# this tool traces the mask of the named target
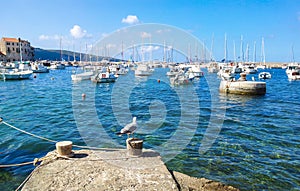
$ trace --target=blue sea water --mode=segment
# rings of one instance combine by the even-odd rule
[[[99,147],[124,148],[127,136],[119,137],[114,134],[132,120],[132,116],[136,116],[139,127],[135,136],[144,139],[145,148],[150,148],[161,153],[163,159],[169,169],[179,171],[195,177],[203,177],[225,183],[243,190],[300,190],[300,81],[288,81],[285,71],[280,69],[267,69],[272,75],[272,79],[266,80],[267,86],[267,93],[263,96],[224,95],[218,92],[219,80],[215,74],[205,72],[205,77],[194,81],[192,85],[182,86],[171,86],[165,74],[168,69],[160,68],[156,69],[153,75],[147,78],[137,78],[132,71],[125,76],[120,76],[116,83],[95,84],[90,81],[72,82],[70,76],[76,69],[71,67],[64,70],[53,70],[46,74],[36,74],[36,78],[19,81],[0,81],[0,116],[6,122],[31,133],[57,141],[70,140],[75,144]],[[0,123],[0,164],[9,164],[27,162],[42,156],[55,149],[55,144],[31,136],[15,130]],[[0,190],[15,190],[34,168],[31,164],[22,167],[0,168]],[[86,94],[86,99],[82,98],[82,93]]]

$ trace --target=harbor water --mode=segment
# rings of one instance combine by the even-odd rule
[[[194,80],[192,84],[181,86],[171,86],[165,74],[169,70],[165,68],[156,68],[152,76],[140,78],[134,76],[134,71],[130,71],[127,75],[119,77],[115,83],[96,84],[90,81],[72,82],[71,74],[80,69],[69,67],[64,70],[53,70],[45,74],[35,74],[36,78],[18,81],[0,81],[0,116],[6,122],[25,131],[56,141],[71,140],[73,144],[104,148],[125,148],[126,136],[119,137],[115,134],[127,123],[131,122],[133,115],[137,117],[138,129],[134,135],[144,140],[144,147],[158,151],[169,169],[185,173],[191,176],[202,177],[231,185],[242,190],[300,190],[300,81],[289,81],[283,69],[271,69],[265,70],[272,74],[272,78],[265,81],[267,85],[267,93],[263,96],[229,95],[218,93],[220,81],[215,73],[209,73],[204,68],[204,77]],[[46,153],[55,149],[55,144],[29,135],[0,123],[0,164],[14,164],[32,161],[36,158],[43,157]],[[33,164],[20,167],[0,168],[0,190],[12,190],[17,188],[34,168]],[[257,74],[252,75],[257,79]]]

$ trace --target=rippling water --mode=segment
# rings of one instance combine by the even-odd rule
[[[139,127],[136,136],[144,139],[145,147],[153,149],[161,153],[163,159],[170,169],[182,172],[192,176],[202,177],[223,182],[244,190],[300,190],[300,94],[300,81],[288,81],[284,70],[276,69],[269,70],[273,78],[267,81],[267,95],[258,97],[254,96],[224,95],[218,92],[219,80],[215,74],[205,73],[205,78],[195,81],[193,85],[178,87],[171,87],[165,73],[167,69],[156,69],[155,73],[150,78],[135,78],[133,72],[119,78],[115,84],[94,84],[89,81],[85,81],[77,83],[72,82],[70,76],[74,68],[69,68],[65,70],[54,70],[47,74],[38,74],[36,78],[29,80],[0,82],[0,115],[7,122],[17,127],[30,132],[56,141],[67,140],[72,140],[74,144],[103,147],[124,147],[126,136],[119,137],[114,134],[136,115]],[[47,152],[55,149],[55,145],[22,133],[1,124],[0,129],[0,164],[7,164],[31,161],[36,157],[43,157]],[[0,190],[11,190],[16,188],[34,168],[30,165],[21,167],[5,168],[0,169]],[[86,93],[86,100],[82,99],[81,94]]]

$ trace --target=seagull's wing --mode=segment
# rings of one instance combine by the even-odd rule
[[[132,134],[137,128],[136,117],[134,117],[133,120],[134,121],[128,124],[123,128],[121,130],[118,134],[117,132],[117,135],[128,134]]]
[[[137,128],[136,123],[132,122],[133,123],[127,124],[122,130],[121,128],[121,133],[126,134],[127,133],[131,133]]]

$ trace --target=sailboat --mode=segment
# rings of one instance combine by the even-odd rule
[[[14,80],[29,79],[31,76],[33,72],[33,71],[29,69],[28,64],[23,63],[22,58],[22,49],[21,40],[19,37],[19,43],[20,57],[20,61],[19,66],[18,68],[10,69],[2,69],[0,72],[0,79],[7,80]]]

